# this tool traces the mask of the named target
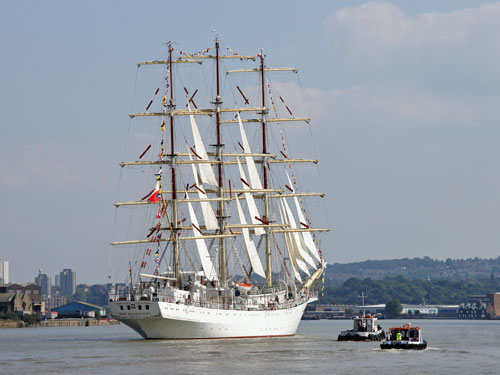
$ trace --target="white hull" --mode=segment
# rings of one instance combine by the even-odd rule
[[[267,310],[225,310],[155,301],[120,301],[110,302],[110,309],[113,317],[133,329],[146,339],[204,339],[227,338],[246,338],[280,336],[290,336],[295,334],[306,306],[315,299],[311,299],[299,305],[285,309]],[[149,305],[148,311],[145,306]]]

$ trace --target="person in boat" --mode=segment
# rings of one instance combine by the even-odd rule
[[[386,341],[390,341],[391,339],[391,335],[390,331],[387,331],[386,334]]]
[[[402,340],[402,336],[400,332],[398,331],[396,334],[396,339],[397,341],[401,341]]]
[[[362,323],[362,331],[365,332],[366,330],[366,321],[363,320]]]

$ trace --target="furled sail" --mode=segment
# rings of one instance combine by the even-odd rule
[[[289,233],[284,233],[284,237],[290,260],[290,264],[291,264],[294,275],[297,280],[302,283],[302,281],[299,271],[298,273],[298,268],[305,270],[304,272],[308,273],[307,267],[303,261],[297,259],[296,254],[292,240]],[[288,226],[288,222],[285,218],[283,204],[280,199],[279,204],[279,210],[280,214],[281,222],[287,226]]]
[[[303,260],[310,266],[316,269],[316,265],[314,261],[310,255],[307,249],[303,247],[304,244],[299,232],[292,232],[292,238],[295,242],[297,246],[298,253]],[[288,223],[292,229],[297,229],[297,226],[291,210],[286,199],[282,198],[283,203],[285,208],[285,213],[288,219]]]
[[[203,239],[199,228],[200,228],[191,202],[188,202],[188,207],[191,221],[193,228],[194,237],[198,237],[195,241],[197,246],[198,252],[202,265],[205,276],[210,280],[217,280],[218,278],[217,273],[210,258],[210,255],[204,239]],[[186,197],[189,199],[188,193],[186,191]]]
[[[302,236],[304,240],[306,246],[310,253],[315,257],[318,262],[320,262],[320,257],[317,249],[311,234],[310,232],[301,232]],[[297,197],[294,197],[294,200],[298,216],[299,216],[299,222],[302,223],[306,224],[306,221],[302,211],[299,204],[298,199]],[[287,177],[289,182],[289,186],[295,191],[295,190],[289,176],[287,171]]]
[[[253,189],[263,189],[261,182],[256,166],[254,159],[250,156],[246,156],[245,158],[250,180],[250,184]],[[240,129],[244,153],[251,154],[251,150],[249,144],[239,113],[237,115]]]
[[[250,214],[252,223],[257,225],[262,224],[255,217],[260,217],[254,198],[250,192],[245,192],[245,197]],[[244,190],[249,190],[249,188],[244,181],[246,181],[246,177],[239,158],[237,158],[238,165],[241,179],[242,179],[242,185]],[[259,236],[265,233],[264,229],[256,227],[254,230],[255,235]]]
[[[207,230],[214,230],[218,229],[218,224],[217,220],[210,202],[206,201],[201,203],[201,207],[205,225]],[[208,197],[206,193],[200,180],[198,172],[195,164],[191,164],[195,182],[198,192],[198,197],[201,199],[207,199]],[[191,153],[188,146],[188,151],[189,159],[193,160]]]
[[[265,279],[266,275],[260,259],[258,255],[257,250],[253,241],[250,237],[249,228],[242,228],[244,242],[247,252],[248,257],[252,266],[254,272]],[[236,201],[240,222],[243,225],[247,224],[244,213],[237,195],[236,196]]]
[[[195,144],[196,152],[201,158],[201,160],[209,161],[208,155],[196,122],[194,116],[195,115],[189,115],[194,140]],[[218,183],[210,163],[203,163],[199,166],[202,182],[217,187]],[[188,110],[191,111],[191,109],[188,102]]]

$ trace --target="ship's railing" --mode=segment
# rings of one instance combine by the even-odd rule
[[[129,302],[148,301],[174,303],[179,304],[213,309],[236,310],[253,310],[257,311],[266,310],[275,310],[291,308],[302,304],[306,302],[311,298],[317,298],[317,292],[309,291],[310,292],[298,294],[295,298],[279,302],[274,301],[270,298],[265,301],[265,303],[247,303],[252,300],[240,297],[232,299],[230,303],[223,303],[222,300],[227,299],[231,299],[231,297],[219,297],[219,299],[207,300],[203,301],[195,299],[185,298],[175,298],[171,296],[155,293],[146,299],[144,296],[127,293],[129,294],[118,294],[110,295],[110,301],[131,301]]]

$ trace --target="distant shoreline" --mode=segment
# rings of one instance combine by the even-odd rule
[[[13,321],[5,322],[0,322],[0,328],[26,328],[61,327],[89,326],[100,326],[115,325],[120,323],[114,319],[103,319],[99,320],[95,319],[58,319],[56,320],[45,320],[33,325],[28,325],[21,321],[17,322]]]

